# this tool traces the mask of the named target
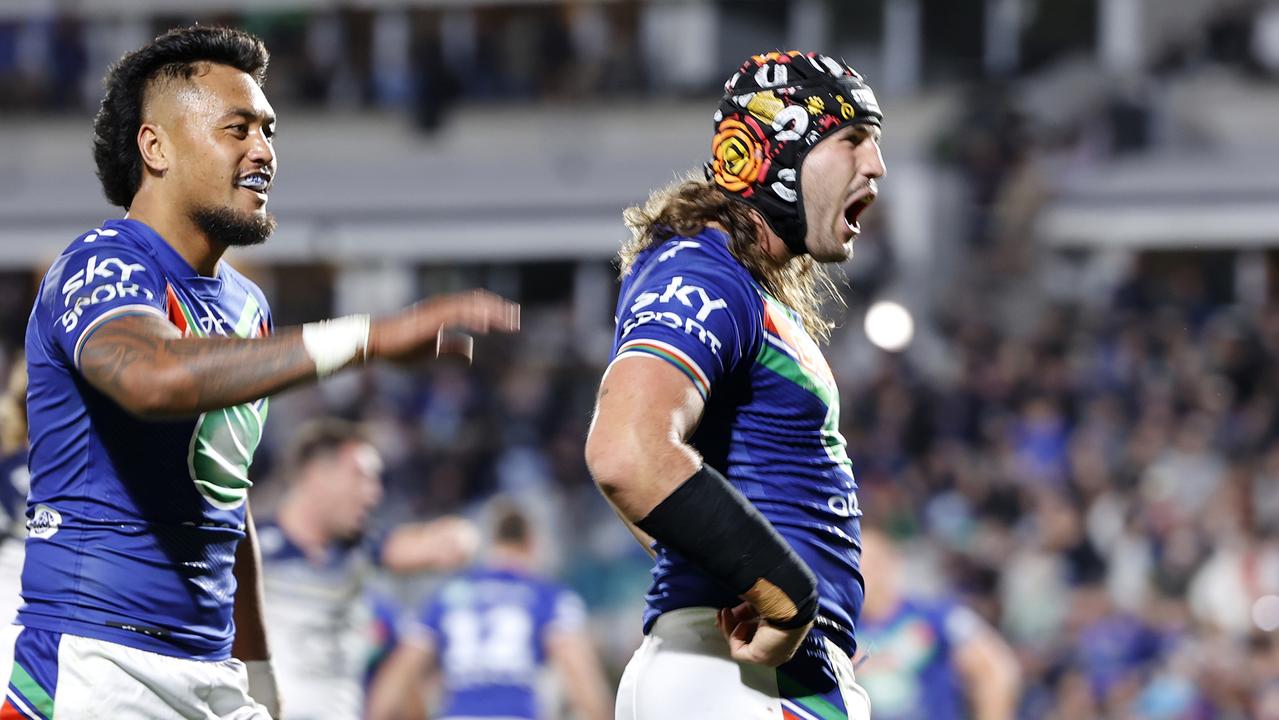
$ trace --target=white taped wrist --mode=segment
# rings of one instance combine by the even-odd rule
[[[317,376],[323,378],[344,367],[356,358],[364,359],[370,330],[370,316],[361,314],[342,317],[303,325],[302,336],[304,347],[316,366]]]

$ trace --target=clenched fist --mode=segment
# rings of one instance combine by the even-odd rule
[[[432,354],[452,352],[470,356],[470,337],[465,333],[513,332],[519,329],[519,305],[487,291],[471,290],[422,300],[390,316],[375,319],[370,326],[365,358],[382,358],[394,361],[406,361]]]

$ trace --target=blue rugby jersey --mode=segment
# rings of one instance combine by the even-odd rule
[[[904,599],[892,614],[877,621],[863,620],[859,632],[866,659],[858,668],[857,679],[870,696],[876,720],[962,720],[968,717],[967,700],[953,660],[957,648],[985,627],[984,622],[969,609],[950,601],[925,602]]]
[[[535,687],[546,664],[546,637],[550,630],[583,631],[585,623],[585,608],[577,594],[550,582],[507,569],[473,569],[445,583],[423,606],[416,630],[434,641],[437,663],[442,673],[445,698],[439,716],[475,718],[539,718]]]
[[[84,380],[78,370],[83,343],[107,320],[129,314],[150,314],[175,324],[185,335],[259,337],[268,334],[271,322],[265,298],[254,284],[222,261],[217,277],[202,277],[151,228],[134,220],[113,220],[75,240],[53,264],[42,283],[26,332],[31,484],[27,514],[29,526],[20,624],[95,638],[168,655],[206,659],[228,658],[233,635],[232,606],[236,584],[232,574],[236,545],[244,535],[248,472],[267,412],[267,399],[173,421],[153,422],[135,418]]]
[[[767,518],[816,574],[819,585],[821,625],[828,636],[851,656],[855,650],[854,628],[864,594],[860,571],[860,531],[856,484],[839,426],[839,397],[834,378],[819,348],[804,329],[797,314],[764,291],[729,251],[727,234],[710,228],[693,237],[677,237],[644,250],[622,283],[617,310],[613,359],[638,356],[661,358],[683,372],[706,401],[703,418],[689,441],[709,465],[722,473]],[[656,543],[657,557],[644,620],[645,633],[662,612],[690,606],[728,607],[740,602],[733,593],[661,543]]]

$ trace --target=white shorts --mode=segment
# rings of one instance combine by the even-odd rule
[[[249,698],[246,668],[240,660],[204,661],[166,656],[110,642],[32,628],[22,628],[16,641],[13,665],[0,719],[77,720],[119,719],[271,720],[266,708]]]
[[[738,662],[730,658],[728,646],[716,625],[714,608],[688,608],[665,613],[659,617],[625,669],[617,694],[616,720],[669,720],[673,718],[697,720],[870,720],[870,702],[864,690],[855,683],[852,662],[834,643],[813,633],[793,660],[778,668]]]

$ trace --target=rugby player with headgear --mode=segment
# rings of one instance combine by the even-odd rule
[[[850,258],[860,215],[874,200],[885,169],[879,147],[882,114],[871,90],[855,70],[825,55],[792,51],[753,56],[729,80],[717,113],[707,180],[683,182],[656,194],[625,217],[634,237],[621,250],[622,277],[612,361],[603,377],[586,449],[587,462],[599,487],[640,540],[652,549],[656,562],[644,619],[645,640],[628,665],[618,692],[617,716],[645,720],[672,718],[867,718],[869,701],[854,679],[855,626],[862,599],[857,488],[839,428],[839,390],[818,345],[831,329],[819,306],[833,289],[821,266]]]
[[[476,332],[515,330],[518,306],[477,290],[425,301],[385,317],[352,316],[276,330],[263,292],[222,259],[228,248],[263,243],[276,226],[266,207],[277,173],[275,113],[261,90],[269,55],[259,38],[213,26],[171,30],[118,61],[105,76],[106,92],[93,131],[94,156],[106,198],[128,212],[76,238],[48,269],[26,331],[31,484],[19,635],[2,718],[264,718],[277,704],[262,618],[257,548],[247,500],[250,468],[272,393],[378,358],[403,360],[438,352],[444,328]]]

